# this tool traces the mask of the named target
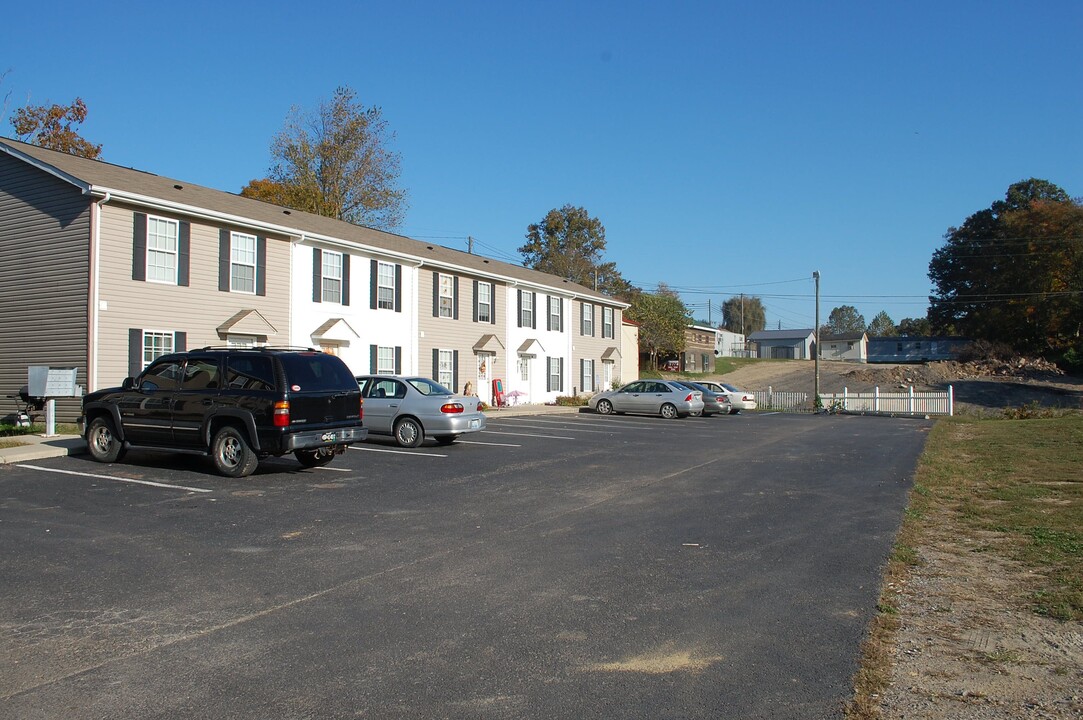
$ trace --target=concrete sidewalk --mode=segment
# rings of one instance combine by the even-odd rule
[[[49,437],[41,435],[21,435],[8,438],[25,444],[11,448],[0,448],[0,464],[16,463],[70,455],[84,454],[87,450],[85,441],[82,437],[74,435],[56,435]],[[502,408],[494,408],[484,412],[489,421],[507,417],[544,414],[567,414],[580,412],[580,407],[536,405],[522,405]]]

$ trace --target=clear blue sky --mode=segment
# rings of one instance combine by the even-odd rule
[[[704,319],[707,306],[742,292],[764,298],[770,328],[812,327],[814,314],[812,271],[821,272],[821,320],[837,305],[854,304],[869,322],[882,309],[895,320],[925,315],[928,261],[948,228],[1002,197],[1010,183],[1030,177],[1047,178],[1074,196],[1083,196],[1083,7],[1079,0],[908,2],[505,2],[141,3],[20,3],[5,9],[0,30],[0,96],[9,92],[8,114],[25,103],[67,103],[80,95],[91,110],[81,134],[102,146],[105,160],[233,192],[268,170],[270,141],[293,105],[312,108],[340,85],[353,86],[364,104],[381,106],[403,160],[401,183],[411,195],[403,234],[462,249],[471,235],[482,253],[516,261],[527,225],[564,203],[584,207],[606,226],[608,255],[627,279],[649,290],[664,280]],[[14,132],[5,118],[0,135]]]

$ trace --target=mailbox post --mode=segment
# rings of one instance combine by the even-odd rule
[[[28,396],[46,398],[46,426],[45,437],[55,436],[55,397],[80,397],[81,389],[76,384],[76,377],[77,369],[73,367],[55,367],[38,365],[28,367]]]

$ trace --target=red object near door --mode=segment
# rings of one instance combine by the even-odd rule
[[[493,399],[493,403],[495,407],[503,407],[507,405],[507,402],[505,397],[501,378],[497,378],[492,381]]]

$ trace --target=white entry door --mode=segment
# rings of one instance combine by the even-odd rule
[[[494,353],[482,352],[478,352],[477,357],[477,372],[476,393],[481,400],[489,405],[493,404],[492,392],[493,364],[495,357]]]

